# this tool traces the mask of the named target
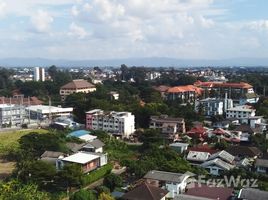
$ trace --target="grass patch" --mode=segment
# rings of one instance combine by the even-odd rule
[[[41,129],[37,129],[35,130],[19,130],[7,132],[0,132],[0,155],[8,153],[10,150],[14,150],[18,148],[18,140],[23,136],[28,134],[32,132],[36,132],[41,134],[49,132],[47,130]]]

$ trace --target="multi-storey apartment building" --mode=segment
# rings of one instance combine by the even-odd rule
[[[123,137],[129,137],[135,130],[135,116],[131,114],[133,113],[127,112],[114,112],[116,111],[104,112],[103,110],[99,109],[96,109],[86,112],[86,127],[87,129],[98,130],[103,130],[113,134],[120,135]]]
[[[228,93],[228,97],[233,100],[238,102],[242,99],[248,99],[249,97],[247,96],[249,96],[253,96],[248,94],[255,94],[253,88],[253,86],[247,83],[243,82],[237,83],[217,82],[205,82],[197,81],[197,82],[193,84],[197,87],[199,87],[205,90],[204,94],[212,96],[211,95],[213,95],[215,97],[220,98],[224,98],[226,93],[227,95]],[[257,102],[252,102],[252,99],[251,97],[250,98],[251,103],[255,103]],[[257,99],[259,98],[255,98],[255,101],[259,100]],[[247,102],[247,100],[244,101]]]
[[[25,119],[25,108],[26,107],[12,104],[0,104],[0,128],[8,126],[22,124],[24,119]]]
[[[254,117],[255,115],[256,110],[250,107],[250,106],[245,105],[243,106],[238,106],[231,108],[227,109],[226,114],[226,118],[235,118],[240,119]]]
[[[63,102],[65,100],[68,95],[75,93],[80,93],[78,92],[84,93],[88,93],[96,91],[96,87],[92,84],[86,81],[86,80],[81,79],[77,79],[68,83],[60,88],[60,94]]]
[[[202,93],[202,89],[199,88],[192,85],[189,85],[185,86],[178,86],[169,88],[166,92],[165,95],[168,100],[180,100],[182,103],[193,102],[197,99],[197,97],[201,95]]]
[[[150,127],[150,128],[155,129],[160,129],[163,134],[172,134],[170,135],[177,133],[185,133],[185,122],[183,118],[175,118],[169,117],[166,115],[162,115],[158,116],[151,116]]]
[[[226,112],[226,110],[233,107],[233,103],[232,99],[221,99],[211,98],[207,98],[199,101],[196,101],[195,108],[196,112],[202,111],[205,116],[209,116],[222,115]]]
[[[41,82],[45,81],[45,69],[44,68],[36,67],[34,69],[34,81],[43,81]]]

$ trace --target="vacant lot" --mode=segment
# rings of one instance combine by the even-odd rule
[[[22,130],[7,132],[0,132],[0,155],[3,154],[7,153],[10,150],[12,150],[18,147],[18,140],[23,136],[32,132],[37,132],[41,134],[43,133],[47,133],[49,131],[41,129],[37,129],[35,130]]]
[[[2,156],[6,154],[11,150],[16,150],[17,147],[18,149],[18,140],[23,136],[32,132],[37,132],[41,134],[43,133],[47,133],[48,131],[46,130],[38,129],[36,130],[23,130],[7,132],[0,132],[0,180],[9,176],[12,172],[14,168],[16,163],[15,162],[11,162],[1,158]]]

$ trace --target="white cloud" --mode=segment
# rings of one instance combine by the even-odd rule
[[[264,20],[253,21],[246,23],[246,27],[251,28],[249,29],[260,31],[264,30],[268,30],[268,20],[266,20],[262,19]]]
[[[86,30],[82,27],[79,26],[73,22],[72,24],[71,22],[70,28],[69,26],[70,30],[69,35],[73,36],[77,36],[80,40],[81,39],[85,38],[87,34]]]
[[[31,18],[31,22],[33,26],[34,31],[41,33],[44,33],[49,32],[51,23],[54,21],[53,17],[47,12],[42,10],[38,10],[36,14],[34,14]]]
[[[6,13],[6,9],[7,5],[5,1],[0,1],[0,17],[4,16]]]

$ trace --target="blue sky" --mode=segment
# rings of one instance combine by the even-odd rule
[[[0,58],[15,57],[37,57],[57,59],[96,59],[142,57],[169,57],[187,59],[219,59],[241,57],[263,57],[268,58],[268,0],[262,0],[22,0],[0,0]]]

